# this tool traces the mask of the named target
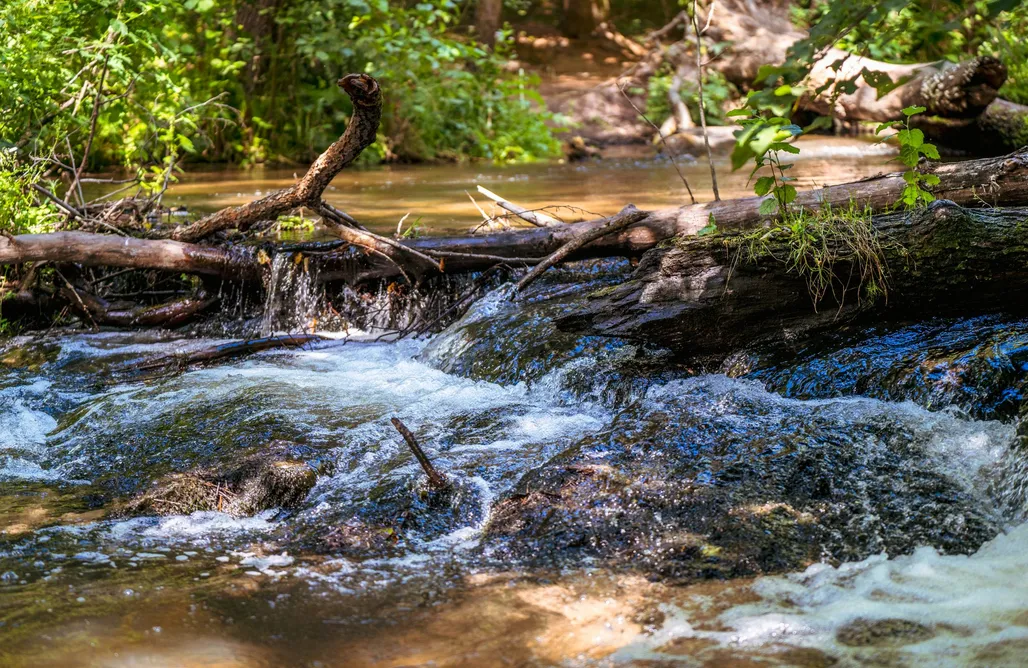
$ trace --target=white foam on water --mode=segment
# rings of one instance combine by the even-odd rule
[[[1003,462],[1015,438],[1015,426],[997,421],[970,420],[961,416],[959,411],[930,411],[910,401],[892,402],[862,397],[804,400],[788,398],[767,390],[759,381],[736,379],[721,375],[705,375],[652,387],[647,392],[647,401],[672,407],[684,396],[692,396],[689,406],[727,421],[737,420],[742,424],[765,423],[769,430],[779,430],[783,420],[795,420],[805,415],[836,423],[842,432],[868,427],[881,428],[891,426],[908,430],[930,460],[932,467],[970,489],[983,486],[992,475],[989,470]]]
[[[31,383],[0,389],[0,479],[49,480],[59,479],[55,472],[44,470],[38,463],[46,453],[47,435],[58,426],[56,420],[45,412],[32,408],[30,404],[44,402],[51,385],[47,380],[37,380]]]
[[[723,648],[735,649],[740,656],[774,655],[787,647],[815,648],[844,661],[841,665],[968,666],[1023,666],[1028,643],[1028,524],[1021,525],[987,543],[975,555],[942,555],[928,546],[917,549],[913,554],[892,559],[879,555],[835,568],[824,564],[813,565],[803,572],[785,576],[758,578],[750,589],[760,597],[759,602],[732,607],[717,618],[729,631],[698,631],[685,609],[665,606],[666,620],[661,629],[649,636],[641,636],[618,652],[614,660],[628,662],[646,658],[669,658],[660,648],[679,638],[701,638],[715,641]],[[867,634],[876,645],[860,645],[851,629],[876,622],[894,625],[898,619],[927,630],[917,637]]]

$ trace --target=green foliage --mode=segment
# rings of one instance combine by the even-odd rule
[[[901,110],[905,118],[903,122],[884,123],[878,126],[876,134],[888,129],[899,129],[894,136],[900,148],[899,160],[909,169],[903,174],[906,185],[900,199],[908,208],[929,203],[935,199],[934,195],[925,188],[940,184],[940,178],[934,174],[921,172],[918,167],[922,155],[930,159],[938,160],[940,156],[936,146],[925,142],[923,132],[919,129],[910,127],[910,118],[925,112],[925,107],[912,106]]]
[[[834,209],[829,206],[814,212],[801,209],[792,211],[773,227],[746,233],[730,242],[739,248],[736,260],[753,262],[768,258],[784,263],[789,271],[804,278],[815,309],[830,294],[836,304],[843,305],[848,290],[856,286],[859,303],[872,303],[888,294],[888,265],[885,257],[886,249],[902,253],[903,249],[881,236],[873,224],[871,208],[860,208],[852,202],[844,209]],[[839,271],[839,263],[847,263],[851,269]]]
[[[803,129],[780,116],[757,112],[744,108],[728,113],[737,120],[742,127],[735,132],[736,143],[731,156],[733,169],[738,169],[752,159],[754,166],[750,178],[764,168],[768,173],[756,179],[753,190],[757,196],[766,197],[759,209],[761,215],[769,216],[778,214],[787,215],[790,204],[797,198],[797,189],[790,183],[796,179],[785,174],[794,165],[782,163],[781,154],[799,154],[800,150],[789,141],[802,133]]]
[[[24,168],[19,166],[10,151],[0,150],[0,231],[13,234],[52,232],[54,222],[58,219],[58,213],[55,207],[48,202],[40,205],[30,186],[40,181],[43,171],[42,166]]]
[[[289,232],[300,231],[311,232],[314,228],[314,219],[305,218],[301,215],[286,215],[278,217],[275,227],[280,232]]]
[[[801,27],[816,26],[827,20],[828,33],[838,30],[834,45],[842,49],[878,60],[893,62],[928,62],[945,59],[956,60],[974,53],[979,47],[995,38],[994,31],[1008,21],[1009,15],[1025,13],[1021,0],[979,0],[972,2],[957,0],[886,0],[879,8],[863,0],[850,0],[844,3],[814,0],[793,6],[793,18]],[[1024,32],[1011,31],[1011,41],[1023,41]]]
[[[102,101],[88,167],[118,163],[164,170],[154,181],[161,184],[183,160],[258,162],[277,156],[310,160],[342,132],[351,109],[334,82],[346,72],[367,71],[381,80],[386,100],[380,143],[367,153],[368,160],[396,157],[407,160],[471,157],[499,160],[525,160],[559,154],[549,126],[554,120],[540,110],[533,80],[504,71],[505,45],[491,52],[455,35],[461,8],[452,0],[405,4],[374,0],[295,0],[285,3],[259,3],[248,0],[168,2],[164,0],[8,0],[0,5],[0,59],[6,72],[0,79],[0,141],[9,146],[28,139],[25,149],[38,155],[65,151],[64,137],[80,155],[89,138],[93,106]]]
[[[705,70],[703,83],[704,101],[707,125],[718,126],[726,124],[724,104],[738,95],[738,91],[720,72],[713,70]],[[665,70],[649,78],[646,105],[647,115],[658,122],[672,115],[669,95],[673,76]],[[679,91],[679,97],[685,104],[693,120],[698,122],[699,101],[698,88],[694,80],[684,81]]]

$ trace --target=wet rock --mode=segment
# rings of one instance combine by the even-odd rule
[[[124,506],[124,514],[155,514],[160,515],[187,514],[199,511],[219,511],[239,516],[250,516],[270,508],[292,509],[299,506],[316,483],[317,474],[309,465],[301,461],[284,458],[288,456],[285,446],[275,445],[266,451],[247,456],[236,464],[213,468],[202,468],[183,473],[171,474],[158,479]]]
[[[884,551],[895,557],[927,543],[945,552],[970,553],[995,535],[1001,522],[980,492],[986,486],[972,476],[959,444],[1009,439],[1009,428],[994,423],[986,427],[900,405],[872,401],[806,402],[785,400],[755,384],[715,376],[670,383],[620,413],[606,432],[586,438],[554,459],[524,476],[515,488],[495,505],[485,532],[485,554],[503,561],[513,559],[547,566],[583,563],[596,560],[644,570],[661,578],[683,579],[736,577],[801,569],[814,562],[859,560]]]
[[[786,353],[762,352],[734,359],[723,367],[726,373],[760,380],[773,390],[792,398],[809,399],[859,395],[894,401],[912,401],[932,410],[956,406],[977,419],[1013,420],[1026,395],[1025,384],[1028,379],[1028,321],[995,316],[965,319],[936,319],[900,327],[881,327],[870,331],[844,332],[814,339],[802,349]]]
[[[579,135],[568,138],[563,147],[564,153],[569,162],[578,162],[601,157],[601,151]]]
[[[930,639],[936,635],[932,628],[910,620],[894,618],[874,620],[859,618],[840,628],[836,635],[837,640],[842,644],[854,647],[867,647],[898,646],[914,644]]]

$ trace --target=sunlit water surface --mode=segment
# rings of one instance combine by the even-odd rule
[[[623,278],[629,267],[615,262],[554,272],[520,303],[502,286],[475,304],[462,320],[430,340],[387,343],[365,339],[329,342],[139,382],[125,372],[150,356],[196,349],[212,342],[157,333],[83,334],[4,343],[0,357],[0,665],[436,666],[1023,665],[1028,650],[1028,531],[1022,523],[1027,468],[1015,444],[1015,419],[1028,357],[1028,323],[999,317],[919,323],[815,344],[784,362],[755,350],[705,374],[633,345],[555,332],[551,319],[586,293]],[[527,205],[574,201],[605,213],[629,200],[650,207],[682,202],[668,165],[597,165],[574,167],[400,169],[359,173],[353,183],[337,181],[339,203],[383,225],[411,210],[432,214],[434,231],[464,230],[470,203],[462,191],[480,181]],[[215,511],[163,517],[111,517],[110,501],[137,493],[162,475],[259,451],[273,441],[287,442],[320,476],[300,509],[239,518]],[[196,207],[219,206],[289,182],[289,176],[265,174],[229,182],[190,176],[171,195]],[[417,434],[436,466],[459,484],[460,493],[442,505],[426,502],[424,476],[389,421],[398,416]],[[524,497],[543,504],[542,521],[506,524],[513,499],[553,470],[567,470],[570,493]],[[804,178],[841,181],[881,170],[883,156],[806,162]],[[355,552],[332,542],[333,528],[370,531],[377,547]]]

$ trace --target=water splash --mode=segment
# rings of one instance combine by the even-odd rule
[[[318,283],[316,265],[312,265],[302,254],[280,253],[275,255],[272,261],[265,289],[265,299],[259,329],[260,336],[269,336],[276,332],[293,332],[308,331],[316,326],[317,318],[324,310],[324,290]]]

